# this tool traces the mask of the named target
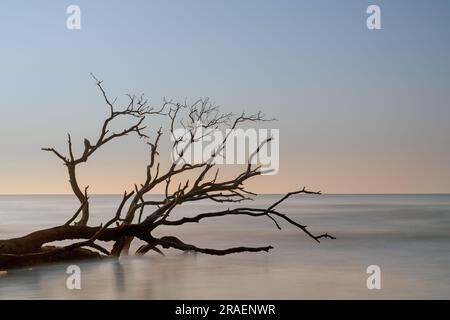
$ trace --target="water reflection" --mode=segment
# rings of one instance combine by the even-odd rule
[[[78,262],[82,272],[82,290],[70,290],[66,289],[66,269],[69,264],[56,264],[12,271],[0,279],[0,298],[52,299],[278,299],[351,298],[355,299],[402,298],[450,298],[450,196],[324,196],[319,198],[307,198],[286,204],[282,209],[297,220],[311,226],[312,230],[318,232],[328,231],[337,236],[339,240],[315,243],[293,228],[282,225],[283,231],[274,230],[271,221],[246,217],[230,219],[212,219],[204,223],[168,228],[161,231],[161,235],[175,235],[186,241],[203,246],[220,248],[237,245],[272,245],[276,248],[269,253],[241,254],[219,257],[171,251],[164,257],[154,253],[141,257],[130,256],[119,260],[109,259],[99,262]],[[40,226],[51,226],[68,216],[76,201],[69,197],[0,197],[1,236],[7,238],[23,234]],[[114,197],[93,197],[93,217],[99,221],[110,215],[118,199]],[[382,269],[382,291],[369,291],[366,287],[366,267],[377,263]],[[206,204],[185,206],[178,214],[186,215],[214,209]],[[255,204],[263,206],[274,199],[267,197]],[[139,247],[140,243],[134,243],[131,252]]]

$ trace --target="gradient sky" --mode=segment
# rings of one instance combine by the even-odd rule
[[[70,193],[63,165],[50,154],[40,151],[41,146],[54,146],[65,151],[66,132],[71,132],[76,143],[81,144],[83,137],[94,137],[107,111],[88,72],[92,72],[102,79],[110,95],[122,97],[126,93],[145,93],[156,106],[166,97],[176,99],[210,97],[228,111],[261,111],[279,120],[270,126],[280,128],[281,164],[279,175],[263,177],[251,186],[258,192],[276,193],[291,190],[304,185],[330,193],[419,193],[450,192],[450,1],[417,1],[268,1],[246,0],[146,1],[3,1],[0,5],[0,194]],[[80,172],[81,185],[90,184],[92,193],[118,193],[141,181],[147,153],[142,143],[127,139],[103,149]],[[82,9],[82,29],[77,31],[66,30],[66,7],[77,3]],[[366,27],[366,9],[369,4],[379,4],[382,15],[382,30],[369,31]]]

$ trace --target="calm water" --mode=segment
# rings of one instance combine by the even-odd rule
[[[144,257],[130,257],[107,261],[78,263],[82,272],[82,290],[66,290],[66,263],[11,271],[0,279],[0,298],[51,299],[78,298],[111,299],[322,299],[381,299],[422,298],[450,299],[450,195],[324,195],[292,198],[280,208],[299,222],[309,225],[313,232],[328,232],[336,236],[338,240],[326,240],[318,245],[299,231],[285,224],[282,231],[277,230],[269,219],[245,217],[217,218],[198,224],[179,227],[166,227],[159,235],[176,235],[185,241],[204,247],[220,248],[237,245],[272,245],[276,248],[269,253],[248,253],[217,257],[198,254],[185,254],[170,250],[164,258],[154,252]],[[51,227],[63,222],[72,215],[77,206],[73,198],[68,196],[0,196],[0,238],[4,239],[23,235],[39,228]],[[114,196],[97,196],[92,199],[93,224],[111,216],[120,199]],[[381,290],[368,290],[366,286],[366,267],[373,264],[379,265],[382,271]],[[207,203],[184,205],[174,216],[188,215],[218,209]],[[251,205],[264,206],[277,199],[277,196],[264,196]]]

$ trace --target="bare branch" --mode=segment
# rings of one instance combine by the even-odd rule
[[[307,226],[299,224],[284,214],[274,210],[274,208],[292,195],[303,193],[304,194],[320,194],[320,192],[316,192],[308,191],[304,188],[298,191],[290,192],[266,209],[250,208],[236,208],[236,209],[214,212],[200,214],[193,217],[186,217],[173,221],[167,220],[160,222],[160,224],[169,226],[180,225],[187,223],[198,223],[201,219],[234,215],[244,215],[256,217],[265,216],[269,217],[275,224],[281,231],[281,227],[273,216],[275,216],[284,220],[290,224],[295,226],[300,229],[317,242],[322,238],[336,239],[334,237],[328,234],[313,235],[307,228]]]
[[[42,151],[52,152],[65,163],[69,162],[69,160],[63,156],[57,151],[53,148],[41,148]]]
[[[187,244],[175,237],[163,237],[159,239],[156,238],[154,239],[155,243],[159,244],[165,248],[172,248],[177,249],[183,251],[193,251],[211,255],[216,255],[221,256],[230,254],[234,253],[251,252],[259,252],[263,251],[267,252],[273,248],[272,246],[256,247],[236,247],[225,249],[218,249],[202,248],[189,244]]]
[[[64,226],[68,226],[69,225],[74,221],[75,221],[78,216],[87,203],[88,201],[88,197],[86,197],[84,201],[82,203],[79,208],[75,213],[72,218],[67,221],[64,225]]]
[[[208,99],[199,99],[190,104],[186,102],[178,103],[164,99],[161,107],[156,109],[150,106],[144,95],[126,94],[126,103],[121,107],[116,107],[117,99],[110,99],[101,81],[91,74],[108,110],[97,137],[91,141],[84,137],[81,154],[76,154],[71,135],[67,135],[68,152],[65,156],[52,147],[42,149],[55,155],[62,160],[68,171],[70,185],[81,206],[63,226],[38,231],[21,238],[0,240],[0,268],[5,260],[7,265],[41,261],[54,261],[71,257],[91,257],[100,255],[119,256],[122,252],[127,253],[134,237],[146,243],[135,252],[140,256],[151,250],[163,255],[159,247],[217,255],[224,255],[241,252],[258,252],[271,250],[273,246],[251,247],[235,247],[224,249],[204,248],[185,243],[174,236],[155,238],[151,233],[160,226],[178,226],[188,223],[197,223],[206,218],[237,216],[266,217],[280,230],[282,222],[295,226],[317,242],[325,238],[336,239],[327,233],[316,235],[310,232],[306,226],[299,223],[277,210],[278,206],[292,195],[301,194],[321,194],[303,189],[286,194],[267,208],[241,207],[197,214],[191,217],[184,217],[177,220],[169,220],[171,213],[184,203],[207,200],[217,203],[238,203],[252,199],[258,195],[244,187],[247,181],[264,173],[261,168],[254,160],[264,146],[272,141],[272,137],[260,142],[247,159],[245,168],[235,176],[229,179],[219,176],[219,170],[216,166],[216,157],[223,155],[229,136],[233,130],[248,123],[271,121],[260,112],[248,115],[244,114],[222,113],[219,107]],[[77,180],[77,169],[79,164],[86,163],[94,153],[104,145],[127,135],[132,135],[145,141],[149,147],[149,160],[142,183],[134,185],[134,190],[130,193],[125,192],[114,216],[103,225],[92,227],[87,226],[89,215],[89,199],[86,186],[83,192]],[[163,126],[159,127],[152,142],[146,132],[146,121],[150,115],[167,116],[168,135],[172,138],[171,146],[173,154],[178,156],[163,173],[160,168],[159,147]],[[208,158],[200,163],[190,164],[183,157],[193,144],[210,135],[218,128],[230,130],[214,148]],[[164,194],[158,199],[146,200],[145,196],[157,187],[164,190]],[[43,247],[44,244],[64,240],[78,241],[62,247]],[[114,241],[113,247],[110,252],[95,242],[100,241]],[[119,130],[112,129],[112,124],[121,120],[126,120],[130,122]],[[181,137],[176,136],[176,128],[179,124],[187,133]],[[121,216],[127,205],[125,217]],[[138,211],[137,222],[133,219]],[[81,215],[79,222],[72,224]],[[191,180],[183,178],[187,174]]]

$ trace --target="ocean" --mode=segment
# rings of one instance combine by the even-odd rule
[[[268,253],[241,253],[221,257],[169,250],[162,256],[154,252],[142,257],[130,256],[99,261],[61,263],[7,271],[6,275],[0,277],[0,299],[450,299],[450,195],[336,195],[304,196],[298,195],[289,199],[278,208],[298,222],[308,225],[313,234],[327,232],[337,237],[336,240],[325,239],[317,243],[296,228],[281,222],[282,230],[278,230],[270,219],[239,216],[204,220],[200,223],[181,226],[169,226],[157,231],[157,235],[175,235],[184,241],[201,247],[224,248],[238,245],[255,246],[271,245],[275,248]],[[78,205],[73,196],[0,196],[0,239],[22,236],[33,231],[62,224],[72,216]],[[91,226],[111,218],[122,197],[97,195],[91,198]],[[221,205],[207,202],[185,204],[172,214],[173,218],[218,210]],[[66,285],[68,265],[78,265],[81,271],[81,290],[69,290]],[[369,290],[367,286],[367,268],[372,265],[379,266],[381,288]],[[255,207],[266,207],[281,197],[276,195],[262,195],[249,204]],[[135,240],[133,250],[141,245]]]

